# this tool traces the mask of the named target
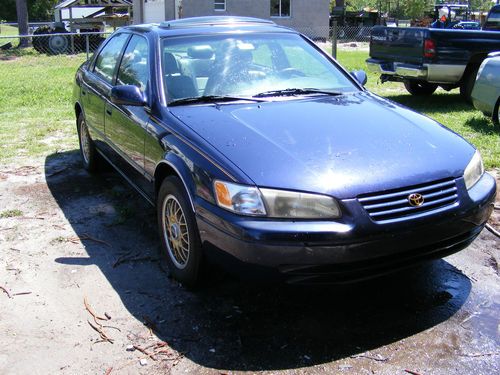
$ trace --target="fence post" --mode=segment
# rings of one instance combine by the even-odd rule
[[[335,60],[337,57],[337,35],[338,27],[337,22],[335,19],[332,23],[332,40],[331,38],[332,44],[332,56]]]
[[[86,41],[86,56],[88,62],[89,59],[89,35],[87,34],[85,35]]]

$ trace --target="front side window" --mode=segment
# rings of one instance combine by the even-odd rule
[[[225,96],[250,97],[262,95],[267,92],[277,90],[303,90],[308,89],[341,92],[353,92],[359,90],[348,76],[325,56],[298,34],[284,33],[262,34],[248,34],[166,38],[162,39],[162,63],[164,88],[169,101],[185,98],[195,98],[203,96]],[[268,100],[273,100],[271,94]]]
[[[138,87],[143,92],[145,91],[149,78],[148,48],[148,44],[146,39],[135,34],[130,40],[124,53],[117,77],[117,85],[133,85]]]
[[[271,0],[270,5],[271,6],[270,13],[271,17],[290,17],[291,13],[290,10],[291,4],[291,0]]]
[[[129,36],[129,34],[122,33],[112,37],[112,38],[106,45],[102,50],[97,57],[96,62],[94,68],[94,73],[108,83],[112,85],[114,75],[121,52]]]
[[[217,11],[225,11],[226,9],[226,0],[214,0],[214,10]]]

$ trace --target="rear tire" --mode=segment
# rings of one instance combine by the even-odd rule
[[[77,124],[79,140],[80,152],[82,158],[82,162],[83,166],[88,172],[93,173],[97,172],[101,163],[102,163],[101,158],[96,149],[93,141],[90,136],[85,120],[83,113],[80,113],[78,117]]]
[[[411,94],[415,96],[428,96],[433,94],[439,85],[435,84],[434,84],[423,81],[411,80],[405,80],[404,83],[406,90]]]
[[[199,279],[202,261],[202,253],[201,242],[194,214],[186,191],[180,179],[175,176],[170,176],[165,178],[161,185],[157,199],[157,218],[161,243],[161,255],[165,260],[173,277],[187,287],[194,288],[197,284]]]
[[[462,80],[462,83],[460,87],[460,94],[467,103],[472,104],[472,100],[471,95],[475,82],[477,73],[479,69],[479,65],[472,65],[466,69],[466,71]]]

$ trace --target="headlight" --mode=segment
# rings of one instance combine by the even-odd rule
[[[263,216],[267,214],[258,188],[219,181],[215,181],[214,186],[216,199],[219,206],[226,209],[240,214],[249,215],[254,215]]]
[[[215,181],[214,186],[217,204],[221,207],[236,213],[247,215],[264,216],[276,218],[303,219],[333,219],[341,216],[339,207],[335,199],[328,196],[280,190],[260,188],[241,185],[220,181]]]
[[[331,219],[340,217],[340,210],[335,199],[328,196],[305,193],[284,191],[271,189],[260,189],[269,211],[267,216],[278,218],[291,218],[314,219]]]
[[[480,154],[477,150],[465,170],[464,175],[465,184],[467,189],[472,188],[482,176],[484,172],[484,168],[482,159]]]

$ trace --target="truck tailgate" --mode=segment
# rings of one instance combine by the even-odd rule
[[[423,52],[424,44],[428,31],[427,29],[417,28],[405,28],[376,26],[372,29],[370,47],[370,57],[390,62],[394,61],[411,64],[421,64],[423,61]]]

